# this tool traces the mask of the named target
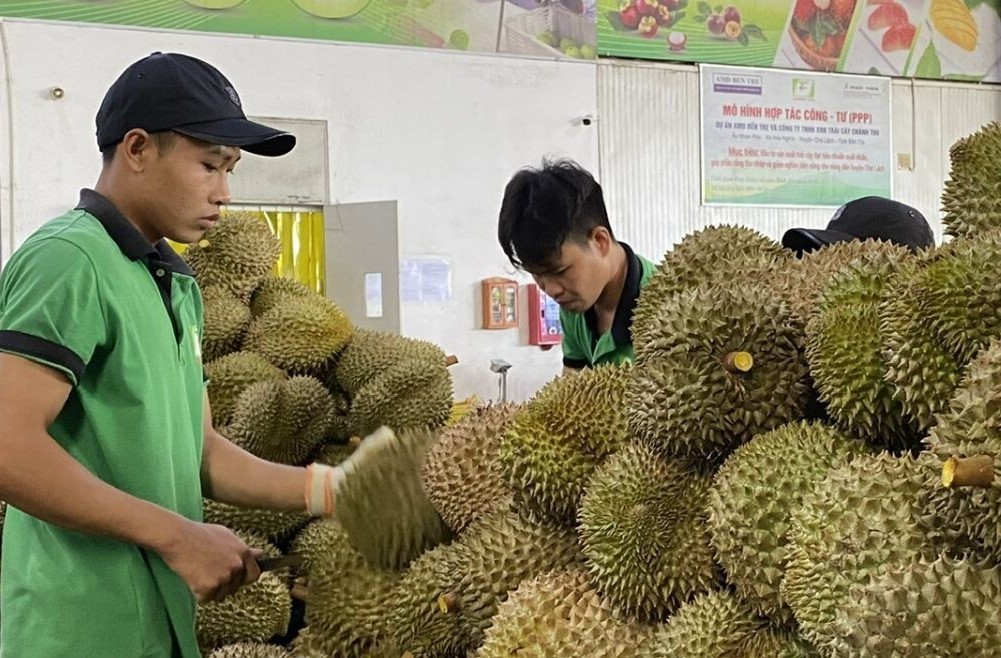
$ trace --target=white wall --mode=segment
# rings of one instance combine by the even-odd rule
[[[825,227],[832,213],[825,209],[748,208],[700,205],[700,117],[698,72],[694,67],[622,61],[602,60],[598,78],[601,179],[615,232],[641,253],[656,261],[683,236],[706,225],[735,224],[750,226],[778,240],[788,227]],[[913,157],[913,170],[894,169],[893,197],[922,211],[941,241],[940,196],[950,168],[948,146],[990,121],[1001,121],[1001,86],[895,80],[892,86],[892,137],[894,153],[910,153]]]
[[[8,77],[0,110],[0,217],[3,259],[35,229],[76,202],[78,189],[95,183],[101,165],[94,141],[94,115],[106,88],[129,63],[155,50],[179,50],[215,63],[233,81],[250,115],[327,120],[330,170],[329,201],[337,203],[398,199],[400,254],[446,256],[452,265],[452,301],[426,306],[405,303],[401,309],[402,333],[437,342],[461,361],[451,368],[458,396],[497,397],[497,378],[488,368],[490,358],[501,357],[514,364],[508,379],[508,398],[524,400],[561,369],[560,353],[529,346],[518,330],[479,330],[479,280],[513,274],[496,240],[496,219],[504,184],[517,169],[550,153],[572,157],[589,167],[597,168],[597,131],[575,123],[573,118],[596,112],[596,73],[593,64],[312,42],[8,20],[1,22],[4,38],[3,69]],[[53,85],[66,90],[61,101],[48,96]]]

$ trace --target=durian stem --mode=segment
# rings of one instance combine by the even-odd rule
[[[438,607],[442,614],[450,614],[456,611],[458,607],[458,596],[453,592],[447,592],[447,593],[440,595],[438,599]]]
[[[990,455],[977,455],[964,458],[951,457],[944,462],[942,470],[942,480],[943,486],[951,488],[962,487],[968,487],[989,488],[993,486],[994,476],[994,457]]]
[[[308,587],[300,584],[294,584],[291,590],[291,597],[304,602],[308,602],[309,596],[309,591]]]
[[[447,355],[445,361],[445,366],[450,367],[458,363],[460,361],[456,355]]]
[[[753,357],[750,353],[743,351],[731,351],[724,356],[723,361],[723,365],[726,370],[733,374],[741,374],[749,372],[753,366]]]

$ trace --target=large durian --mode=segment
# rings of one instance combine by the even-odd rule
[[[640,295],[634,312],[631,330],[636,353],[640,355],[659,332],[663,305],[677,293],[694,286],[729,285],[735,281],[757,280],[791,264],[793,255],[772,239],[751,228],[725,225],[692,232],[666,254]]]
[[[411,652],[415,658],[434,658],[461,657],[479,646],[497,608],[521,582],[545,572],[579,563],[580,555],[575,535],[571,530],[528,520],[512,512],[500,512],[478,519],[451,545],[441,546],[419,558],[399,582],[392,596],[395,603],[387,621],[391,636],[401,650]]]
[[[816,309],[807,325],[807,357],[817,390],[830,415],[840,426],[878,446],[899,450],[912,447],[920,437],[918,423],[903,412],[903,406],[893,395],[893,390],[887,379],[887,367],[883,357],[883,337],[880,331],[879,304],[885,293],[884,289],[900,263],[911,255],[903,246],[887,253],[883,259],[855,263],[831,279],[821,294]]]
[[[909,283],[909,289],[915,300],[917,309],[933,334],[955,357],[960,365],[964,366],[995,337],[1001,335],[1001,315],[996,311],[1001,305],[1001,274],[995,264],[1001,259],[1001,229],[973,237],[953,240],[939,249],[935,258],[930,260]]]
[[[242,351],[228,354],[206,364],[205,369],[208,380],[207,390],[210,402],[214,427],[220,428],[229,423],[239,395],[252,384],[265,381],[280,381],[286,379],[286,374],[263,357],[255,353]]]
[[[449,416],[453,397],[452,381],[444,361],[433,363],[427,361],[408,359],[389,366],[359,389],[352,400],[347,419],[348,431],[355,436],[365,436],[381,426],[387,426],[395,430],[414,429],[434,429],[443,425]]]
[[[878,308],[879,328],[883,342],[883,359],[886,365],[885,378],[890,385],[893,398],[900,403],[903,413],[912,419],[919,433],[923,433],[934,424],[934,416],[943,410],[960,377],[960,364],[934,335],[915,298],[911,284],[919,276],[921,266],[938,256],[933,254],[916,260],[903,262],[887,283]]]
[[[942,196],[943,224],[947,234],[958,237],[970,237],[1001,228],[1001,153],[1001,123],[993,122],[986,125],[980,130],[956,142],[950,149],[951,168],[950,179],[946,181]]]
[[[424,491],[419,474],[433,435],[427,430],[407,430],[393,434],[387,427],[364,439],[345,464],[346,476],[341,487],[335,492],[335,507],[338,520],[347,532],[353,545],[375,566],[392,569],[403,568],[424,551],[450,538],[450,532]],[[365,473],[352,474],[359,469]]]
[[[248,451],[264,459],[281,463],[297,465],[305,462],[324,441],[330,430],[333,414],[333,399],[325,387],[317,379],[307,376],[295,376],[287,380],[259,382],[251,385],[239,395],[226,436]]]
[[[289,299],[308,299],[314,296],[315,292],[304,283],[286,276],[269,276],[261,281],[252,293],[249,305],[252,316],[257,317],[262,315],[276,306]]]
[[[247,642],[228,645],[214,650],[207,658],[291,658],[291,656],[285,648],[277,645],[258,643],[251,643]]]
[[[367,383],[397,363],[404,361],[418,361],[424,363],[429,367],[444,366],[446,358],[444,351],[438,346],[430,342],[378,331],[357,329],[339,357],[334,372],[334,379],[339,387],[353,397]]]
[[[819,658],[819,654],[803,640],[793,635],[781,634],[770,628],[765,619],[758,617],[748,605],[738,597],[728,591],[714,591],[699,596],[682,607],[652,639],[649,656],[658,658]]]
[[[280,254],[281,242],[272,232],[266,221],[251,213],[229,212],[223,214],[218,224],[206,232],[198,243],[190,245],[182,256],[192,268],[201,286],[218,285],[224,286],[244,303],[249,302],[251,293],[258,284],[273,268]]]
[[[836,429],[814,422],[799,421],[755,437],[729,457],[715,477],[715,484],[709,495],[709,523],[712,533],[712,545],[736,592],[759,613],[785,624],[792,619],[792,612],[780,597],[780,587],[787,556],[787,533],[794,511],[801,507],[804,496],[816,488],[832,467],[846,463],[866,450],[865,444]]]
[[[864,586],[851,591],[848,598],[836,613],[830,650],[831,658],[985,658],[996,655],[1001,645],[1001,570],[996,561],[973,561],[942,556],[933,560],[920,558],[901,564],[889,564],[884,571]]]
[[[422,481],[429,498],[444,520],[453,531],[459,532],[476,519],[489,512],[509,507],[512,501],[512,493],[505,481],[499,455],[501,439],[517,409],[514,404],[498,404],[476,410],[455,424],[442,430],[429,448],[422,472]]]
[[[304,557],[303,567],[309,578],[309,595],[306,607],[306,619],[310,629],[309,645],[324,652],[320,655],[344,658],[364,658],[381,638],[382,620],[392,603],[388,595],[398,577],[397,573],[371,567],[359,552],[351,546],[347,534],[335,521],[325,520],[309,525],[294,542],[294,551]]]
[[[943,459],[954,457],[966,457],[983,454],[995,456],[995,478],[1001,483],[1001,340],[996,339],[970,363],[961,384],[948,401],[947,408],[938,418],[927,440],[931,450]]]
[[[233,530],[262,535],[274,544],[281,544],[296,533],[309,522],[309,517],[304,513],[263,509],[242,508],[205,498],[203,505],[204,522],[221,525]]]
[[[647,658],[646,645],[652,634],[652,627],[642,625],[622,615],[600,597],[583,570],[576,568],[550,572],[523,582],[499,607],[485,635],[484,643],[476,654],[475,658],[573,658],[581,655],[590,658]]]
[[[623,404],[626,381],[630,369],[628,365],[605,365],[565,375],[550,382],[517,411],[501,441],[500,459],[517,504],[523,509],[556,522],[573,524],[586,483],[596,467],[626,440],[627,430]]]
[[[264,572],[258,581],[242,588],[222,601],[198,604],[197,627],[198,642],[203,649],[211,649],[238,642],[262,642],[287,633],[291,617],[292,602],[289,588],[286,582],[287,570]],[[281,555],[277,548],[258,535],[244,532],[236,532],[248,547],[262,549],[262,557],[277,557]]]
[[[714,562],[706,518],[706,504],[711,481],[706,477],[690,472],[680,463],[658,456],[649,446],[631,443],[601,465],[589,483],[580,507],[579,522],[583,550],[595,583],[606,600],[620,610],[642,621],[663,621],[678,607],[693,596],[714,588],[721,579]]]
[[[251,320],[249,307],[229,291],[226,287],[216,284],[201,287],[204,303],[204,328],[202,340],[202,360],[208,362],[238,350]]]
[[[920,557],[932,559],[941,554],[992,556],[996,554],[997,511],[986,508],[967,490],[946,489],[940,485],[941,461],[932,455],[897,458],[884,453],[874,456],[858,455],[848,464],[831,469],[816,490],[807,496],[802,507],[793,514],[786,572],[781,587],[781,595],[794,612],[804,636],[823,651],[827,651],[840,632],[836,626],[837,612],[844,608],[853,589],[868,587],[882,572],[885,564],[901,564]],[[994,524],[982,524],[981,519],[994,515]],[[985,530],[993,536],[980,535]]]
[[[651,337],[642,356],[638,353],[625,394],[631,435],[667,454],[689,459],[703,468],[720,461],[736,447],[753,436],[800,417],[809,397],[806,363],[800,348],[800,338],[783,306],[775,301],[771,292],[762,287],[732,284],[726,287],[692,288],[664,301],[651,328]]]
[[[277,366],[289,372],[312,373],[321,371],[346,345],[354,329],[347,315],[334,303],[321,295],[315,294],[308,297],[285,299],[251,321],[243,343],[242,349],[258,352]]]

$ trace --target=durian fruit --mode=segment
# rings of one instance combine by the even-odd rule
[[[793,263],[792,254],[775,241],[748,227],[723,225],[711,227],[691,233],[666,254],[640,296],[634,312],[631,330],[636,354],[642,354],[651,340],[659,333],[663,315],[662,308],[675,294],[693,286],[728,285],[735,281],[757,280]]]
[[[253,291],[249,305],[252,316],[259,317],[284,301],[291,298],[307,299],[314,296],[315,292],[304,283],[286,276],[270,276],[262,280]]]
[[[1001,122],[990,122],[978,131],[956,142],[950,149],[951,168],[950,177],[946,182],[942,196],[943,224],[947,234],[957,237],[971,237],[1001,228],[1001,172]]]
[[[765,282],[787,306],[792,320],[804,328],[819,299],[822,292],[832,277],[842,270],[857,263],[880,262],[889,257],[895,257],[899,249],[896,245],[883,241],[871,239],[862,241],[856,240],[831,244],[807,253],[783,267],[776,268],[764,276]]]
[[[667,300],[661,305],[644,354],[638,353],[625,394],[631,435],[666,454],[683,458],[708,469],[757,433],[767,431],[801,416],[809,398],[807,366],[800,347],[801,339],[784,306],[774,301],[771,291],[763,287],[730,283],[727,287],[691,288]]]
[[[364,385],[384,371],[402,361],[418,361],[433,365],[444,365],[446,358],[444,351],[438,346],[431,342],[373,330],[356,329],[350,340],[338,358],[334,374],[335,383],[350,396],[354,396]]]
[[[885,379],[890,384],[893,398],[899,402],[904,413],[913,419],[919,434],[927,431],[934,423],[935,416],[943,410],[960,377],[960,366],[956,359],[933,334],[911,290],[911,282],[919,276],[922,263],[937,256],[931,255],[914,262],[905,260],[887,283],[878,308],[879,328],[883,342],[883,359],[886,366]]]
[[[290,591],[286,582],[287,570],[277,570],[263,573],[258,581],[242,588],[232,595],[219,602],[202,603],[198,605],[196,632],[199,644],[205,650],[241,642],[263,642],[286,633],[290,624],[292,604]],[[261,536],[244,532],[236,532],[249,547],[263,550],[262,557],[279,557],[281,553]]]
[[[995,478],[1001,483],[1001,340],[996,339],[969,364],[961,384],[950,398],[945,411],[938,416],[936,425],[932,428],[927,441],[932,451],[944,460],[953,457],[967,457],[982,454],[995,456]]]
[[[622,615],[600,597],[581,568],[553,571],[525,581],[501,604],[475,658],[568,658],[572,656],[586,656],[590,658],[646,658],[645,648],[652,635],[652,627],[642,625]]]
[[[992,539],[976,535],[987,526],[976,521],[980,516],[997,512],[984,509],[968,490],[945,489],[940,485],[941,462],[932,455],[897,458],[885,453],[874,456],[858,455],[848,464],[833,468],[793,515],[787,565],[780,591],[783,598],[793,610],[803,635],[822,651],[827,651],[839,632],[835,625],[837,612],[845,606],[854,588],[869,586],[887,564],[898,564],[920,557],[934,558],[941,554],[990,557],[997,549],[986,546]],[[997,533],[996,524],[987,531]]]
[[[830,655],[834,658],[959,658],[995,656],[1001,644],[1001,567],[994,561],[976,561],[942,556],[933,560],[920,558],[903,564],[888,564],[886,569],[864,587],[852,590],[845,604],[837,611]]]
[[[780,634],[768,627],[766,620],[757,616],[749,606],[737,596],[727,591],[716,591],[703,594],[685,604],[653,638],[648,655],[654,658],[806,658],[819,657],[809,645],[795,636]]]
[[[259,382],[248,387],[238,398],[226,436],[248,451],[264,459],[281,463],[297,465],[304,463],[328,435],[333,413],[333,400],[324,386],[315,377],[295,376],[287,380]]]
[[[482,644],[484,634],[501,603],[525,580],[551,570],[567,567],[581,560],[575,535],[571,530],[529,520],[513,512],[500,512],[475,520],[453,544],[436,548],[420,557],[399,582],[391,597],[395,603],[386,621],[391,637],[402,651],[410,651],[415,658],[462,657]]]
[[[430,445],[422,471],[422,482],[430,500],[448,526],[458,533],[476,519],[492,511],[509,508],[513,494],[507,485],[499,458],[501,439],[517,409],[515,404],[498,404],[473,411],[457,423],[442,430]]]
[[[228,425],[239,395],[250,385],[265,381],[280,381],[286,379],[286,374],[263,357],[255,353],[241,351],[226,355],[206,363],[205,369],[208,380],[207,390],[210,401],[214,426],[218,428]]]
[[[333,520],[322,520],[309,525],[295,541],[293,550],[304,557],[303,567],[309,578],[309,595],[306,607],[306,620],[310,629],[309,645],[323,656],[337,656],[341,658],[363,658],[381,638],[382,620],[390,604],[389,593],[398,577],[397,573],[371,567],[351,545],[345,531]]]
[[[258,284],[273,268],[280,254],[281,243],[264,220],[250,213],[228,212],[223,214],[218,224],[205,232],[202,239],[197,243],[190,245],[182,256],[194,271],[200,286],[223,285],[244,303],[249,302],[251,293]]]
[[[291,654],[282,646],[249,642],[228,645],[214,650],[207,658],[291,658]]]
[[[204,305],[204,333],[202,339],[202,359],[207,362],[238,350],[251,320],[249,307],[222,285],[215,284],[201,287]]]
[[[334,303],[321,295],[315,294],[308,297],[285,299],[251,321],[243,343],[242,349],[258,352],[278,367],[289,372],[310,373],[319,371],[345,347],[353,331],[353,326],[345,313]]]
[[[855,456],[867,451],[864,443],[834,428],[815,422],[798,421],[757,436],[734,452],[715,475],[715,483],[709,495],[709,524],[712,534],[712,545],[738,595],[757,612],[783,624],[792,623],[792,612],[780,596],[780,586],[787,559],[787,532],[794,511],[801,507],[803,498],[817,487],[830,468],[847,463]]]
[[[405,430],[394,435],[388,428],[381,428],[378,432],[365,438],[344,465],[347,472],[342,485],[335,493],[335,508],[338,520],[348,534],[353,545],[375,566],[391,569],[403,568],[424,551],[450,538],[450,531],[428,498],[422,486],[420,471],[433,435],[427,430]],[[352,476],[352,472],[362,469],[365,474]]]
[[[885,260],[856,263],[833,277],[823,291],[806,329],[807,345],[806,354],[817,390],[831,417],[843,428],[878,446],[898,450],[911,448],[920,437],[918,422],[904,413],[902,405],[893,395],[893,390],[887,379],[887,367],[882,355],[883,339],[880,329],[879,304],[885,293],[884,289],[900,263],[911,256],[905,247],[897,247],[897,251],[886,254]]]
[[[921,316],[937,339],[965,366],[993,338],[1001,335],[1001,316],[996,312],[1001,303],[1001,274],[994,265],[1001,257],[1001,229],[972,237],[953,240],[939,249],[935,257],[908,283]]]
[[[501,440],[500,457],[507,481],[514,493],[516,503],[521,509],[558,523],[573,524],[584,487],[596,467],[626,441],[627,431],[624,409],[624,391],[630,367],[626,365],[605,365],[565,375],[550,382],[516,412]]]
[[[444,362],[436,363],[410,359],[389,366],[359,389],[352,400],[347,419],[348,429],[353,436],[365,436],[381,426],[387,426],[395,430],[414,429],[434,429],[443,425],[449,415],[453,397],[452,381]]]
[[[274,544],[281,544],[294,535],[309,522],[309,517],[303,513],[262,509],[243,508],[223,503],[206,498],[203,505],[204,522],[226,526],[232,530],[262,535]]]
[[[662,621],[692,596],[715,588],[721,579],[713,558],[705,513],[711,479],[688,471],[678,462],[658,456],[649,446],[631,443],[600,466],[589,483],[580,508],[579,523],[583,551],[595,583],[606,601],[626,614],[645,622]]]

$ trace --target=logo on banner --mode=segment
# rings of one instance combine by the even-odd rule
[[[815,84],[814,80],[799,78],[793,78],[792,83],[792,88],[793,98],[797,100],[815,100]]]

